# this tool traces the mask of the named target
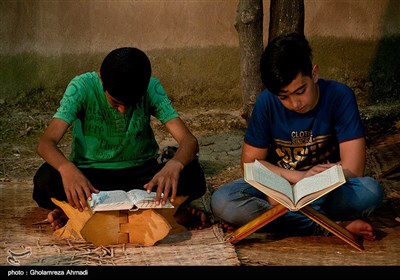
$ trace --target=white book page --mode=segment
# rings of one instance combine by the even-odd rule
[[[124,205],[128,203],[131,204],[130,200],[125,191],[117,190],[113,191],[100,191],[100,192],[96,194],[96,193],[92,194],[92,199],[89,203],[91,207],[91,208],[95,207],[99,205],[114,205],[112,206]]]
[[[338,166],[334,166],[326,170],[313,176],[304,178],[295,185],[293,189],[296,204],[299,199],[305,196],[316,192],[326,188],[334,184],[340,180],[338,169]]]
[[[261,163],[260,162],[256,160],[254,163],[253,168],[253,172],[254,180],[255,180],[264,185],[279,192],[283,193],[287,196],[293,201],[293,196],[292,187],[288,181],[282,177],[276,174],[271,171]]]
[[[150,208],[174,208],[174,207],[170,202],[168,199],[165,205],[160,204],[158,205],[157,206],[155,200],[156,196],[156,192],[154,192],[148,193],[147,191],[138,189],[134,189],[130,191],[129,190],[128,194],[131,200],[137,208],[143,208],[141,209]]]
[[[141,201],[144,201],[155,202],[156,193],[155,192],[147,193],[147,191],[138,189],[134,189],[128,192],[128,194],[131,201],[135,204],[136,204]]]

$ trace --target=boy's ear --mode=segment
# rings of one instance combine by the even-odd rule
[[[319,67],[318,65],[314,65],[312,70],[312,74],[313,82],[316,83],[318,82],[319,76]]]

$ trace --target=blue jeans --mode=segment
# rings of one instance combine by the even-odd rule
[[[335,221],[348,221],[358,219],[366,219],[375,209],[381,205],[383,198],[383,190],[378,181],[370,177],[347,178],[346,183],[333,191],[318,199],[309,205],[318,211],[324,214]],[[224,221],[233,226],[238,227],[242,226],[262,214],[267,210],[274,207],[267,202],[265,194],[253,187],[242,179],[238,179],[220,187],[213,193],[211,200],[211,207],[215,217]],[[320,226],[299,212],[295,211],[290,211],[263,227],[264,231],[293,235],[319,235],[326,234],[326,231]]]

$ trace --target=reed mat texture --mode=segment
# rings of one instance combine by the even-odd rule
[[[43,222],[47,215],[48,211],[37,207],[31,197],[32,191],[32,186],[28,184],[2,182],[0,188],[0,265],[29,265],[52,266],[88,265],[99,266],[105,265],[114,266],[211,266],[236,266],[240,265],[234,246],[227,242],[223,241],[223,233],[217,225],[201,230],[194,230],[168,236],[154,245],[148,247],[125,244],[96,247],[92,244],[84,241],[76,240],[61,239],[53,235],[51,227],[48,223]]]

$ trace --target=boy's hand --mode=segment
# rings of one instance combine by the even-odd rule
[[[319,164],[314,166],[310,169],[306,171],[304,176],[303,178],[312,176],[322,172],[331,167],[337,164],[333,163],[328,163],[326,164]]]
[[[91,200],[91,193],[97,193],[99,192],[89,181],[77,167],[72,163],[62,166],[59,170],[61,175],[65,193],[66,194],[68,203],[73,207],[78,209],[80,211],[87,210],[88,208],[87,200]]]
[[[172,203],[176,196],[179,178],[180,173],[184,166],[180,161],[174,159],[170,159],[165,165],[148,183],[143,186],[150,193],[156,185],[157,189],[156,202],[157,206],[160,203],[164,205],[170,195],[170,200]]]

